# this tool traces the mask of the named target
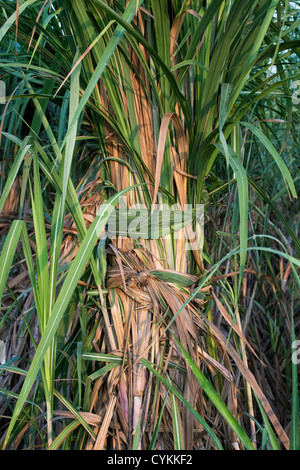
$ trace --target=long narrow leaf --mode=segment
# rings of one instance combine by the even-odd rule
[[[271,155],[275,161],[280,171],[287,186],[290,190],[293,197],[297,199],[297,194],[293,180],[289,171],[286,165],[276,149],[264,133],[254,125],[247,122],[241,122],[241,124],[249,129],[261,142]]]
[[[24,158],[28,155],[31,148],[29,141],[30,137],[29,136],[24,139],[13,163],[6,181],[0,200],[0,211],[2,211],[3,207],[8,196],[11,188],[14,182]]]
[[[245,446],[247,450],[254,450],[254,447],[251,441],[243,429],[234,417],[214,388],[210,382],[200,370],[191,357],[183,347],[177,338],[173,334],[173,336],[189,366],[190,366],[193,373],[199,382],[204,391],[210,399],[214,404],[218,410],[226,420],[238,437]]]

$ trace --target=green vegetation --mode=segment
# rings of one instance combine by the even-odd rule
[[[300,3],[283,0],[118,0],[0,0],[0,78],[7,89],[0,105],[0,222],[1,226],[0,331],[0,449],[60,449],[64,450],[145,449],[300,449],[298,375],[296,340],[300,335],[299,272],[299,154],[300,82],[299,61]],[[204,229],[194,216],[187,227],[173,221],[169,233],[162,219],[157,226],[159,237],[145,239],[125,237],[119,229],[115,238],[107,230],[107,222],[133,204],[142,204],[151,212],[153,203],[183,209],[204,204]]]

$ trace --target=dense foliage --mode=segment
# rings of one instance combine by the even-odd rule
[[[0,1],[0,78],[6,89],[0,111],[1,164],[0,195],[1,252],[0,381],[1,447],[12,449],[300,449],[297,361],[296,345],[299,332],[299,215],[297,194],[299,190],[299,116],[300,99],[299,48],[300,3],[283,0],[118,0],[34,0]],[[112,216],[120,217],[121,210],[138,203],[151,210],[151,203],[183,208],[204,204],[204,229],[193,217],[189,226],[166,234],[163,219],[158,224],[158,236],[129,238],[116,229],[116,238],[106,231]],[[196,232],[197,246],[187,247]]]

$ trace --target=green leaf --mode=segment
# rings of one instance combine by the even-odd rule
[[[241,126],[242,125],[249,129],[261,142],[271,155],[275,161],[282,175],[288,189],[290,189],[291,193],[294,198],[297,198],[297,194],[293,180],[289,171],[287,167],[282,158],[274,146],[262,131],[260,131],[257,127],[252,124],[245,122],[241,122]]]
[[[16,21],[18,15],[19,18],[20,16],[27,7],[37,2],[39,0],[27,0],[19,7],[18,11],[15,11],[7,20],[1,28],[0,31],[0,41],[1,41],[7,32]]]
[[[183,450],[183,445],[181,428],[180,423],[180,417],[177,400],[173,393],[171,395],[172,416],[173,426],[174,446],[175,451],[176,450]]]
[[[70,423],[64,427],[64,428],[61,432],[55,439],[52,443],[48,448],[48,450],[54,450],[58,449],[65,439],[81,424],[78,420],[75,420]]]
[[[36,149],[34,148],[33,164],[34,174],[34,191],[30,188],[32,203],[32,208],[35,234],[37,261],[36,260],[37,272],[37,278],[39,301],[40,306],[42,306],[41,317],[39,318],[41,331],[43,332],[49,313],[49,283],[48,260],[48,256],[46,232],[44,214],[42,191],[40,180]]]
[[[4,245],[1,253],[0,262],[1,269],[0,288],[0,301],[1,301],[6,285],[9,274],[15,255],[17,247],[24,224],[24,221],[14,220],[6,237]]]
[[[142,358],[141,357],[140,362],[151,372],[163,383],[164,383],[168,390],[176,396],[188,409],[199,422],[204,429],[211,438],[213,442],[218,450],[223,450],[222,446],[219,440],[216,435],[210,427],[201,416],[191,405],[180,393],[177,389],[170,384],[167,379],[166,379],[158,372],[154,369],[146,359]]]
[[[220,103],[219,120],[219,131],[222,132],[226,121],[229,109],[229,106],[233,90],[233,86],[229,83],[222,83],[221,88],[221,99]]]
[[[167,270],[151,270],[150,273],[156,277],[166,282],[173,283],[171,284],[176,284],[182,287],[186,287],[190,286],[194,283],[196,282],[197,278],[183,273],[179,273],[175,271]]]
[[[119,366],[119,364],[111,363],[110,363],[105,366],[99,369],[92,374],[91,373],[88,377],[89,380],[93,381],[106,374],[111,370]]]
[[[261,415],[262,415],[266,430],[267,433],[269,437],[273,450],[279,450],[281,449],[278,441],[273,430],[268,418],[259,400],[255,393],[255,397],[257,401],[260,411]]]
[[[51,309],[55,298],[56,290],[57,272],[62,240],[65,211],[65,205],[68,189],[70,177],[70,171],[72,163],[76,140],[78,119],[77,119],[67,140],[65,152],[63,160],[63,164],[59,175],[62,182],[62,194],[59,190],[56,193],[51,229],[50,264],[50,309]],[[79,102],[79,90],[80,66],[77,66],[71,76],[70,96],[69,105],[69,124],[71,123]],[[75,65],[79,56],[76,52],[74,59]]]
[[[290,436],[290,450],[300,450],[300,432],[299,425],[300,421],[299,412],[299,402],[298,379],[298,365],[297,361],[293,360],[293,356],[297,349],[295,345],[297,345],[296,340],[295,332],[294,319],[293,314],[292,317],[292,363],[292,414]]]
[[[63,396],[56,390],[55,389],[54,393],[56,397],[60,400],[62,404],[66,406],[66,408],[70,410],[74,416],[82,425],[94,440],[96,440],[96,436],[94,432],[82,416],[67,399]]]
[[[181,351],[183,355],[201,386],[204,391],[215,406],[222,415],[241,441],[245,446],[247,450],[254,450],[254,447],[251,441],[243,429],[234,417],[214,388],[210,382],[200,370],[191,357],[183,347],[179,341],[173,333],[172,334]]]
[[[107,268],[106,252],[105,250],[107,238],[105,234],[100,240],[98,244],[97,251],[97,265],[100,276],[102,288],[103,287],[105,286],[105,280]]]
[[[265,192],[261,190],[257,184],[248,176],[248,181],[249,183],[257,193],[274,211],[283,224],[286,230],[289,234],[293,240],[294,244],[300,252],[300,241],[299,239],[286,220],[274,202],[270,199],[268,197]]]
[[[62,144],[62,148],[64,147],[68,139],[70,134],[93,91],[115,50],[122,38],[125,32],[124,27],[120,24],[118,24],[104,52],[101,57],[93,74],[89,81],[88,85],[76,110],[73,115],[72,121],[69,124],[68,130],[65,136],[64,140]],[[130,0],[122,19],[128,24],[130,23],[135,15],[138,8],[143,2],[143,0]]]
[[[219,116],[219,131],[220,139],[224,149],[227,165],[228,168],[229,164],[229,159],[230,159],[229,155],[228,148],[225,136],[223,132],[223,128],[226,122],[227,117],[229,109],[229,106],[233,90],[233,86],[228,83],[222,83],[221,88],[221,96]]]

